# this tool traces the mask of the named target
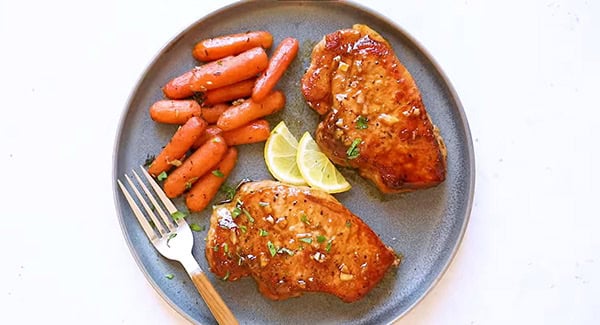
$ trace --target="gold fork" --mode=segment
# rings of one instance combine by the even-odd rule
[[[179,261],[184,267],[197,289],[219,324],[238,324],[237,320],[208,279],[191,253],[193,245],[193,236],[189,226],[175,206],[167,197],[160,187],[153,179],[144,168],[140,166],[143,174],[169,214],[167,214],[146,186],[138,174],[133,169],[132,172],[137,183],[151,203],[149,204],[128,175],[124,175],[126,180],[149,217],[155,228],[155,230],[122,182],[117,178],[118,184],[141,226],[155,248],[165,257],[169,259]],[[154,212],[158,212],[159,218]]]

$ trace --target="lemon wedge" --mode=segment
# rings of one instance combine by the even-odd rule
[[[279,181],[293,185],[305,185],[306,183],[298,168],[296,161],[298,142],[296,138],[291,134],[283,120],[272,130],[266,142],[264,152],[264,156],[267,167],[271,174]]]
[[[351,186],[324,153],[320,149],[309,133],[305,132],[301,138],[298,145],[298,150],[296,158],[297,165],[302,176],[306,182],[312,187],[320,189],[330,193],[339,193],[349,190]]]

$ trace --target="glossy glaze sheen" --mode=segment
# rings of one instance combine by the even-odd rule
[[[274,35],[274,45],[289,36],[298,38],[301,46],[298,56],[277,86],[286,92],[287,105],[283,111],[270,118],[271,126],[283,118],[293,134],[298,137],[305,131],[315,130],[319,116],[306,105],[300,90],[300,79],[310,63],[310,53],[315,44],[326,34],[361,23],[371,26],[390,42],[396,53],[415,79],[432,120],[440,129],[448,150],[448,171],[446,181],[435,188],[406,194],[382,195],[374,186],[352,171],[341,170],[353,186],[352,190],[335,196],[350,210],[362,218],[385,243],[404,256],[402,266],[395,272],[388,272],[377,287],[361,300],[348,305],[332,295],[312,293],[283,301],[271,301],[260,294],[254,281],[248,278],[226,283],[208,272],[209,278],[242,323],[381,324],[390,323],[411,309],[439,279],[454,255],[465,230],[471,208],[474,180],[473,150],[468,125],[457,96],[439,68],[417,43],[403,31],[380,16],[355,5],[345,2],[318,2],[260,1],[238,3],[203,18],[176,37],[161,51],[142,77],[127,103],[116,140],[114,158],[114,178],[143,163],[147,154],[157,154],[175,130],[176,126],[158,125],[149,118],[148,109],[155,101],[163,98],[161,87],[172,78],[189,70],[196,64],[190,52],[197,41],[212,36],[250,30],[270,30]],[[119,219],[133,255],[151,283],[170,305],[193,323],[214,324],[214,320],[185,273],[177,263],[162,259],[150,245],[120,193],[114,192]],[[259,180],[271,178],[262,158],[263,143],[239,147],[239,162],[229,178],[232,185],[243,177]],[[195,233],[194,255],[203,269],[209,270],[204,254],[206,231]],[[189,221],[208,227],[210,211],[189,216]],[[164,276],[170,273],[176,275],[171,281]],[[181,207],[185,206],[180,199],[174,203]]]
[[[431,122],[421,98],[420,92],[410,74],[397,58],[393,49],[377,32],[364,25],[356,25],[351,29],[340,30],[326,35],[313,51],[311,65],[302,80],[302,91],[309,105],[323,116],[316,130],[316,141],[325,154],[337,165],[356,168],[362,176],[372,181],[384,193],[404,192],[434,186],[445,180],[446,168],[446,154],[445,147],[437,129]]]
[[[347,302],[353,302],[362,298],[377,284],[392,265],[400,262],[396,256],[361,219],[350,212],[332,196],[322,191],[304,187],[291,186],[272,181],[258,181],[244,184],[230,203],[216,206],[211,217],[205,252],[212,271],[218,276],[229,281],[234,281],[247,275],[256,279],[260,292],[270,299],[281,300],[299,296],[305,292],[324,292],[332,294]]]

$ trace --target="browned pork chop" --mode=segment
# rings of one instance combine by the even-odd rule
[[[323,152],[336,164],[356,168],[362,176],[372,181],[383,193],[402,192],[435,186],[446,179],[446,148],[437,128],[433,125],[422,101],[420,92],[410,74],[398,59],[389,43],[376,32],[364,25],[354,25],[352,29],[340,30],[327,35],[313,48],[311,64],[302,80],[302,92],[309,105],[320,114],[322,119],[316,131],[316,141]]]
[[[272,181],[245,183],[238,191],[232,202],[214,207],[210,223],[205,252],[211,271],[225,280],[233,281],[245,276],[252,276],[258,284],[259,291],[268,298],[278,300],[299,296],[304,292],[324,292],[332,294],[347,302],[353,302],[364,296],[379,282],[390,267],[399,263],[399,259],[362,220],[353,214],[332,196],[324,192],[306,187],[291,186]]]

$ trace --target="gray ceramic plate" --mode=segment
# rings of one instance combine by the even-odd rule
[[[254,280],[246,278],[236,282],[223,282],[209,273],[209,277],[237,317],[245,324],[317,323],[372,324],[390,323],[405,314],[424,296],[439,279],[449,264],[457,249],[466,228],[471,208],[474,184],[474,156],[468,124],[458,98],[440,69],[418,43],[401,29],[381,16],[354,4],[343,2],[281,2],[261,1],[237,3],[204,17],[177,36],[161,51],[142,77],[132,94],[123,116],[115,144],[114,173],[115,178],[143,163],[148,154],[157,154],[175,130],[174,126],[156,124],[149,118],[148,109],[153,102],[162,98],[161,88],[167,81],[196,65],[191,55],[192,46],[199,40],[213,36],[252,30],[268,30],[273,34],[275,44],[288,35],[299,39],[301,46],[298,56],[279,84],[279,88],[285,91],[288,103],[283,112],[269,118],[273,126],[283,119],[298,138],[305,130],[314,131],[318,117],[305,103],[299,90],[299,81],[309,62],[311,49],[325,34],[360,23],[369,25],[391,42],[397,54],[416,80],[431,118],[440,129],[448,148],[448,179],[436,188],[400,195],[382,195],[369,183],[350,170],[341,170],[353,186],[352,190],[335,196],[373,228],[383,241],[406,257],[400,267],[388,273],[379,285],[362,300],[349,305],[332,296],[314,293],[280,302],[270,301],[258,292]],[[158,255],[146,238],[120,193],[115,189],[116,207],[125,237],[138,264],[156,290],[179,312],[192,322],[206,324],[215,323],[181,266]],[[257,180],[271,179],[262,157],[263,144],[241,146],[239,163],[228,181],[232,184],[245,177]],[[203,253],[205,232],[195,233],[194,255],[203,269],[209,270]],[[189,221],[208,226],[209,211],[189,216]],[[176,276],[171,280],[164,277],[170,272]],[[182,208],[184,202],[175,201]]]

